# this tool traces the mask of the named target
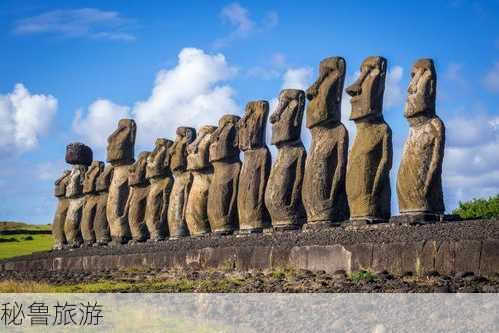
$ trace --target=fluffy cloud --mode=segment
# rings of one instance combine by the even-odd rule
[[[447,202],[450,209],[454,208],[459,201],[464,201],[476,197],[486,197],[499,193],[499,117],[488,114],[483,114],[472,118],[465,118],[457,117],[447,121],[447,144],[444,163],[444,183]]]
[[[0,151],[7,152],[24,152],[35,148],[38,144],[40,137],[47,133],[58,106],[58,102],[56,98],[50,95],[33,95],[21,84],[16,84],[13,91],[5,95],[0,95]]]
[[[100,148],[105,147],[107,143],[107,136],[115,130],[119,119],[124,118],[130,118],[130,108],[126,106],[120,106],[108,100],[100,99],[94,102],[88,107],[88,111],[86,113],[82,110],[78,110],[73,121],[73,130],[82,137],[93,147]]]
[[[221,20],[231,25],[234,29],[226,36],[215,40],[214,45],[215,48],[221,48],[227,46],[236,39],[246,38],[247,37],[256,30],[262,31],[270,29],[274,27],[278,24],[278,15],[276,12],[272,11],[267,12],[261,21],[257,23],[252,19],[250,18],[249,11],[238,3],[234,2],[222,8],[220,15]]]
[[[299,89],[306,90],[308,87],[312,79],[312,68],[308,67],[303,67],[301,68],[293,68],[289,69],[285,72],[283,76],[283,80],[282,89]]]
[[[485,87],[489,90],[493,92],[499,92],[499,61],[494,64],[492,68],[486,75],[483,80],[483,83]]]
[[[80,110],[74,119],[73,127],[79,134],[93,144],[101,146],[106,144],[105,138],[115,129],[118,118],[130,116],[135,118],[138,128],[137,132],[139,145],[150,147],[157,137],[165,137],[174,138],[176,127],[188,125],[195,127],[206,124],[215,124],[222,115],[228,113],[239,113],[239,109],[233,98],[234,93],[231,87],[222,82],[232,77],[236,72],[235,68],[231,67],[222,54],[209,55],[199,49],[190,48],[185,48],[178,54],[178,63],[174,68],[161,70],[157,75],[151,95],[147,100],[137,102],[131,109],[126,106],[120,106],[106,100],[98,100],[91,105],[86,112]]]
[[[56,10],[43,13],[36,16],[26,18],[16,21],[14,28],[14,32],[21,35],[34,34],[47,34],[56,35],[73,38],[78,37],[113,40],[130,41],[136,38],[126,30],[129,28],[131,20],[122,17],[118,12],[110,11],[104,11],[93,8],[81,8],[83,9],[60,10]]]

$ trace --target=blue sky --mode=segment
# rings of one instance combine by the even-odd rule
[[[419,58],[430,57],[435,60],[438,74],[437,113],[447,125],[447,145],[444,166],[444,193],[448,210],[455,208],[459,200],[499,193],[499,1],[415,1],[397,5],[392,1],[379,1],[374,4],[345,1],[311,1],[307,2],[275,1],[183,1],[178,3],[159,1],[4,1],[0,1],[0,158],[3,166],[0,170],[0,220],[20,220],[33,223],[51,223],[56,202],[52,195],[53,181],[63,169],[65,144],[78,140],[93,146],[96,158],[104,159],[105,140],[120,116],[133,116],[138,122],[137,150],[150,149],[156,136],[174,138],[174,128],[180,125],[216,124],[221,115],[228,112],[241,113],[247,101],[258,99],[274,101],[281,88],[305,88],[316,78],[319,61],[327,56],[343,56],[347,62],[347,83],[353,80],[363,59],[371,55],[382,55],[388,59],[389,72],[385,95],[385,118],[393,129],[394,165],[392,172],[393,188],[401,151],[409,127],[402,115],[411,65]],[[354,126],[348,121],[349,103],[345,96],[343,103],[343,119],[354,137]],[[308,131],[303,130],[305,145],[309,142]],[[392,195],[393,207],[397,213],[396,196]]]

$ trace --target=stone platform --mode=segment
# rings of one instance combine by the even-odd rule
[[[419,275],[430,272],[445,274],[460,272],[472,272],[479,275],[491,275],[499,273],[499,220],[469,220],[420,225],[402,225],[391,223],[374,224],[352,229],[340,226],[320,230],[276,232],[271,234],[259,234],[220,236],[209,235],[204,237],[179,239],[155,243],[146,243],[116,247],[97,247],[45,252],[0,261],[0,271],[32,272],[37,270],[70,271],[84,271],[89,272],[138,267],[160,268],[189,267],[197,269],[216,268],[233,268],[243,271],[255,269],[286,268],[304,269],[331,273],[341,270],[348,272],[363,270],[386,271],[396,275],[410,273]]]

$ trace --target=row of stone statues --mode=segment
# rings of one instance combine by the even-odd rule
[[[108,136],[107,164],[92,160],[92,149],[78,142],[67,147],[66,161],[73,165],[72,172],[66,171],[56,182],[55,195],[60,198],[53,226],[56,247],[61,248],[66,241],[72,248],[81,244],[106,244],[111,240],[120,243],[204,235],[210,232],[220,234],[261,232],[265,229],[284,230],[329,225],[349,219],[357,223],[374,223],[390,219],[391,191],[389,173],[392,166],[392,146],[391,129],[383,119],[382,110],[387,63],[383,57],[368,57],[361,65],[359,78],[345,90],[351,97],[351,117],[357,128],[356,137],[348,153],[348,133],[341,121],[341,103],[346,65],[342,57],[329,57],[320,62],[318,79],[307,90],[287,89],[281,91],[277,108],[269,119],[272,126],[271,142],[278,150],[274,163],[265,141],[265,131],[269,110],[268,101],[255,101],[247,104],[242,118],[236,115],[224,115],[216,126],[204,126],[196,130],[189,127],[178,127],[175,142],[161,138],[156,140],[153,152],[141,152],[134,161],[136,126],[132,119],[120,119],[117,131]],[[401,214],[428,220],[435,219],[444,213],[441,175],[445,136],[444,124],[435,114],[436,74],[432,59],[420,59],[413,65],[404,114],[410,125],[410,133],[405,145],[397,179],[397,192]],[[306,126],[311,132],[312,140],[308,156],[300,137],[301,126],[307,98]],[[244,157],[241,163],[240,151]]]

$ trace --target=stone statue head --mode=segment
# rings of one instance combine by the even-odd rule
[[[134,148],[136,136],[136,125],[134,119],[121,119],[118,123],[118,128],[108,137],[107,154],[107,161],[115,165],[122,165],[134,163]]]
[[[194,128],[188,127],[178,127],[176,133],[176,138],[170,150],[170,167],[172,171],[185,171],[187,167],[187,146],[195,140],[196,136],[196,132]]]
[[[193,142],[188,145],[187,150],[188,153],[187,158],[187,170],[199,170],[207,168],[211,166],[209,162],[209,148],[211,141],[211,135],[216,131],[217,127],[213,126],[206,125],[198,129],[196,138]]]
[[[351,105],[352,107],[350,119],[353,120],[359,120],[371,116],[380,116],[382,112],[383,97],[385,85],[385,81],[387,66],[387,62],[385,58],[377,56],[372,56],[365,59],[362,64],[360,69],[361,71],[360,75],[356,81],[345,90],[351,97]]]
[[[219,121],[218,127],[216,131],[211,134],[211,142],[209,150],[209,161],[213,162],[225,159],[238,158],[239,153],[238,142],[238,123],[241,118],[236,115],[223,115]]]
[[[434,64],[432,59],[420,59],[412,66],[411,79],[408,89],[408,97],[405,105],[404,116],[408,118],[422,114],[425,114],[431,116],[435,115],[436,86],[437,78]]]
[[[173,144],[173,141],[163,138],[158,138],[155,142],[155,147],[151,154],[147,157],[146,178],[148,179],[158,177],[166,176],[170,174],[169,162],[170,155],[169,150]]]
[[[271,143],[278,146],[283,143],[299,140],[304,109],[305,101],[305,93],[303,90],[291,89],[285,89],[280,92],[279,101],[277,108],[271,116],[269,121],[272,125],[272,136]]]
[[[265,146],[265,135],[266,123],[269,111],[269,102],[262,100],[257,101],[250,101],[246,106],[244,115],[238,123],[239,150],[244,151]]]
[[[341,57],[330,57],[321,61],[319,67],[319,76],[312,86],[307,89],[306,96],[310,102],[307,107],[306,118],[306,124],[307,128],[311,128],[322,123],[337,122],[341,121],[341,102],[346,69],[346,61]]]
[[[71,172],[70,170],[64,170],[62,175],[55,181],[54,186],[55,184],[54,191],[54,195],[57,197],[64,197],[66,193],[66,187],[69,181],[70,176]]]
[[[87,166],[79,164],[78,165],[74,165],[71,171],[69,178],[68,184],[66,188],[66,197],[71,198],[77,197],[83,195],[83,183],[87,169]]]
[[[83,183],[83,193],[85,194],[92,193],[96,191],[96,183],[97,179],[104,169],[104,163],[100,161],[94,160],[92,162],[85,175]]]
[[[101,173],[97,179],[96,184],[96,191],[99,192],[103,191],[107,191],[111,183],[112,178],[113,174],[114,168],[111,164],[107,164],[104,168],[103,172],[101,172]]]
[[[129,167],[128,185],[131,186],[142,185],[147,183],[146,177],[146,173],[147,159],[151,152],[143,151],[139,155],[135,163],[130,166]]]
[[[92,163],[93,155],[92,149],[84,144],[79,142],[71,143],[66,146],[65,160],[68,164],[77,165],[83,165],[88,166]]]

